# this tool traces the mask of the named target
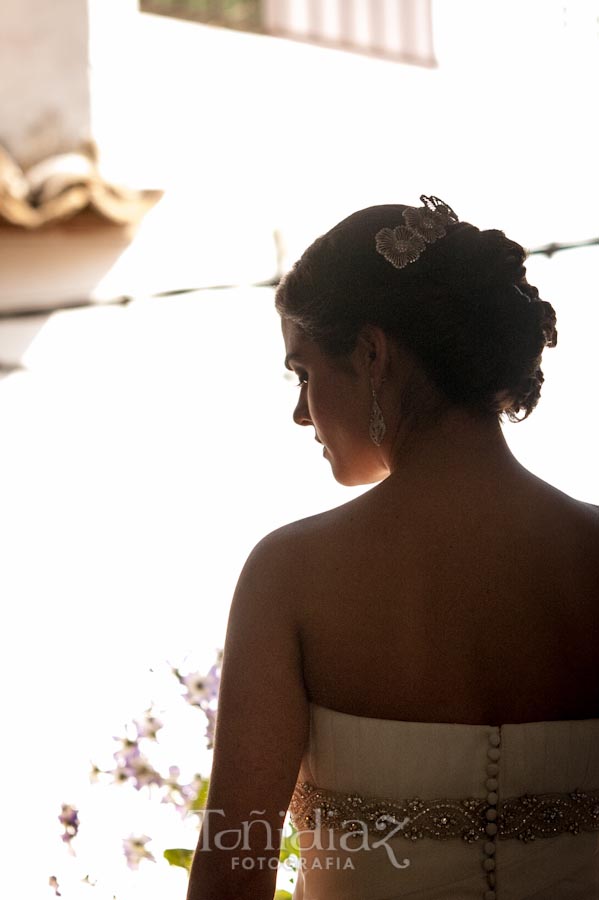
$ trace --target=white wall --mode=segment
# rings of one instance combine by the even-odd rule
[[[4,0],[0,6],[0,141],[24,168],[52,155],[77,149],[92,134],[92,82],[105,76],[107,71],[121,79],[125,78],[125,65],[131,50],[131,28],[137,8],[137,0],[38,0]]]
[[[22,165],[26,166],[55,153],[73,149],[90,135],[90,95],[88,77],[88,9],[85,0],[56,0],[50,4],[42,0],[4,0],[0,9],[0,141]]]

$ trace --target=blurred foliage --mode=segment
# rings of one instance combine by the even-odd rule
[[[178,866],[185,869],[189,874],[191,867],[194,851],[186,848],[172,848],[164,851],[163,855],[168,862],[173,866]]]
[[[262,31],[261,0],[140,0],[140,8],[141,12],[147,12],[195,21],[218,26],[250,31]]]

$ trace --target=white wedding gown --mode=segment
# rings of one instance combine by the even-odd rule
[[[293,900],[512,900],[599,900],[599,719],[488,725],[407,722],[355,716],[311,704],[310,736],[290,808],[293,822],[299,830],[302,853]]]

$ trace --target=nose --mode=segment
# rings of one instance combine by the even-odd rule
[[[293,419],[296,424],[301,425],[310,425],[312,424],[306,400],[304,395],[306,391],[302,390],[297,404],[293,413]]]

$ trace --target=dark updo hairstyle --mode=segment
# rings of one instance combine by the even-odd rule
[[[557,345],[556,316],[552,306],[539,298],[537,289],[525,281],[525,250],[498,230],[481,231],[466,221],[448,224],[445,236],[426,246],[417,260],[398,270],[376,249],[375,236],[380,229],[404,224],[402,205],[375,206],[354,213],[316,240],[304,253],[276,289],[276,309],[331,356],[344,357],[354,349],[359,330],[366,324],[379,326],[399,345],[412,353],[443,397],[477,415],[506,415],[510,421],[520,421],[530,414],[538,402],[544,377],[540,366],[543,347]]]

